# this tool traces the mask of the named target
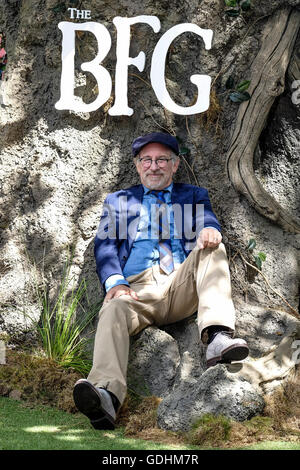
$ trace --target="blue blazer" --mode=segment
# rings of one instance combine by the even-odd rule
[[[129,256],[136,235],[141,206],[144,193],[143,185],[141,184],[109,194],[104,201],[104,210],[101,217],[99,226],[94,243],[94,252],[96,263],[96,269],[100,282],[103,286],[107,278],[114,274],[118,274],[123,275],[123,269]],[[196,204],[203,204],[204,212],[204,221],[201,228],[208,227],[213,227],[220,231],[220,225],[212,209],[207,190],[204,188],[182,183],[173,183],[173,188],[171,198],[172,204],[178,204],[182,209],[182,225],[184,214],[184,205],[189,204],[192,209],[189,215],[188,220],[184,219],[184,222],[189,224],[189,229],[194,232],[196,228]],[[187,257],[191,251],[191,242],[195,244],[196,238],[195,233],[193,240],[187,238],[184,230],[182,230],[182,235],[181,242]],[[123,230],[129,229],[129,225],[131,227],[125,239]],[[127,211],[126,217],[122,219],[121,214]],[[110,236],[102,236],[106,232],[110,232]],[[123,205],[126,200],[126,206]],[[124,228],[124,219],[126,226]]]

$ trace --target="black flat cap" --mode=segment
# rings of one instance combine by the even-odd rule
[[[169,134],[157,132],[152,133],[148,134],[139,137],[134,140],[132,146],[132,151],[134,158],[144,146],[150,143],[159,143],[168,146],[177,156],[179,153],[179,146],[176,138]]]

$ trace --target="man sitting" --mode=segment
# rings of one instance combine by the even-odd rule
[[[78,409],[87,416],[96,429],[114,429],[116,414],[126,395],[126,380],[129,349],[129,337],[136,334],[149,325],[165,325],[179,321],[192,315],[196,310],[200,337],[207,346],[206,357],[208,367],[224,362],[244,359],[248,354],[248,347],[244,339],[233,339],[235,324],[235,311],[231,296],[230,274],[225,248],[221,241],[220,226],[211,206],[207,190],[196,186],[173,182],[173,177],[177,170],[180,162],[177,140],[169,134],[155,132],[135,139],[132,145],[134,161],[142,184],[107,195],[95,243],[95,254],[98,276],[106,292],[103,305],[100,311],[94,349],[93,366],[87,379],[80,379],[74,386],[74,400]]]

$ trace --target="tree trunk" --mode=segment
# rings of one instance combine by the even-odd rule
[[[300,222],[286,212],[281,206],[263,187],[257,179],[254,173],[253,166],[254,153],[274,100],[285,90],[285,75],[291,56],[299,28],[300,12],[288,8],[279,11],[272,17],[266,25],[262,46],[252,66],[251,88],[249,90],[251,96],[250,100],[240,105],[237,117],[234,133],[231,141],[226,164],[229,178],[236,190],[244,195],[257,211],[290,232],[300,233]]]

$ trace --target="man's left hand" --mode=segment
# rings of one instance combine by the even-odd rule
[[[197,240],[197,245],[199,249],[203,249],[207,247],[209,248],[213,248],[218,246],[221,242],[222,241],[222,237],[221,233],[217,230],[213,228],[204,228],[200,233]]]

